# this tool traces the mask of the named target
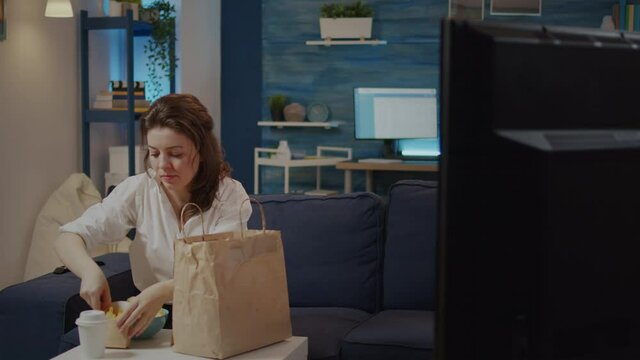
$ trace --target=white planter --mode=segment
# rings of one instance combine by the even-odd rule
[[[322,39],[367,39],[371,37],[372,22],[372,18],[320,18],[320,30]]]

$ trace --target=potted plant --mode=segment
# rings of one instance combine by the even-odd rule
[[[282,94],[273,94],[268,99],[268,103],[271,115],[272,121],[284,121],[284,116],[283,111],[288,102],[288,97]]]
[[[321,37],[326,40],[335,39],[346,39],[355,38],[363,40],[371,37],[372,20],[373,12],[372,7],[359,0],[354,3],[350,4],[332,3],[326,4],[321,7],[320,29]]]
[[[149,79],[152,86],[151,100],[155,100],[160,95],[162,87],[161,80],[165,77],[171,80],[175,78],[175,73],[178,59],[175,52],[176,31],[175,29],[176,13],[175,6],[167,0],[156,0],[149,6],[144,9],[144,17],[150,20],[152,27],[151,36],[149,42],[144,45],[144,52],[147,57],[146,65]]]

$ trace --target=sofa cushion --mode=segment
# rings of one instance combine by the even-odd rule
[[[101,201],[101,196],[89,177],[81,173],[76,173],[69,176],[49,197],[36,218],[29,251],[27,258],[23,280],[26,281],[51,272],[55,268],[62,265],[53,248],[53,243],[59,232],[60,226],[77,218],[90,206]],[[108,248],[104,245],[92,251],[92,256],[98,256],[107,253]]]
[[[429,359],[433,359],[435,323],[433,311],[407,310],[385,310],[375,315],[354,328],[341,342],[341,359]]]
[[[287,271],[290,306],[295,307],[348,307],[373,312],[380,307],[381,259],[384,218],[384,204],[378,196],[368,193],[352,193],[340,195],[323,197],[300,195],[266,195],[257,197],[264,207],[268,229],[281,230]],[[254,204],[253,213],[248,226],[254,229],[259,228],[259,211]]]
[[[371,316],[370,314],[360,310],[344,308],[291,308],[292,331],[294,336],[303,336],[308,337],[309,353],[309,359],[337,359],[341,339],[345,335],[359,323],[365,320]]]
[[[418,180],[406,180],[395,183],[389,191],[385,247],[383,285],[384,293],[383,308],[388,309],[434,310],[435,289],[436,257],[437,185],[433,182]]]
[[[77,327],[71,330],[65,334],[60,338],[59,348],[58,352],[61,354],[72,349],[73,348],[79,345],[79,331]]]
[[[53,248],[53,244],[61,226],[77,218],[90,206],[101,201],[101,196],[89,177],[82,173],[77,173],[69,176],[58,189],[53,192],[41,209],[36,219],[33,232],[23,280],[26,281],[51,272],[57,267],[62,265]],[[103,255],[109,252],[109,246],[102,245],[90,250],[91,257]],[[128,252],[129,239],[124,239],[116,245],[119,252]]]

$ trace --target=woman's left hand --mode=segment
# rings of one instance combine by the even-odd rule
[[[158,312],[164,303],[171,301],[173,290],[173,280],[157,283],[149,287],[136,296],[129,300],[131,305],[120,317],[117,323],[120,332],[130,338],[140,335],[146,329]]]

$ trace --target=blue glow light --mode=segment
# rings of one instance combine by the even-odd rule
[[[432,156],[434,157],[440,155],[440,144],[438,139],[403,139],[398,141],[398,150],[402,156],[411,157],[413,156],[418,157]]]

